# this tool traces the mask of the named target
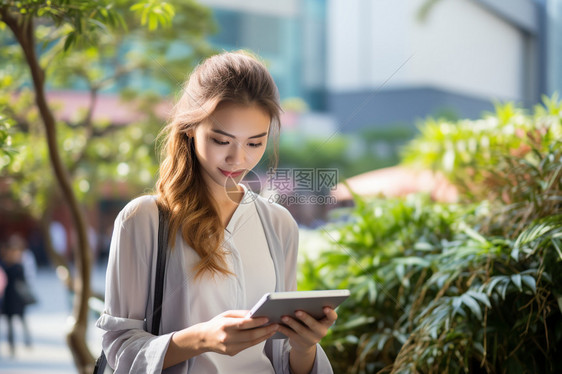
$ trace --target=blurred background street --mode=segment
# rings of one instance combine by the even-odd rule
[[[21,325],[15,320],[16,352],[15,357],[10,357],[6,334],[7,329],[5,317],[0,318],[0,373],[7,374],[34,374],[38,373],[61,374],[75,374],[76,370],[71,354],[65,341],[65,332],[68,328],[68,321],[71,305],[68,293],[54,271],[48,267],[38,270],[33,287],[39,300],[36,305],[29,307],[26,315],[32,338],[32,346],[28,348],[24,345]],[[101,347],[101,333],[94,325],[96,318],[93,312],[89,318],[88,343],[93,354],[99,354]],[[103,292],[105,280],[105,264],[100,264],[93,267],[92,280],[92,290]]]

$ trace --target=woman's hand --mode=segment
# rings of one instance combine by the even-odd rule
[[[279,324],[263,325],[268,322],[267,318],[246,318],[248,311],[238,310],[231,310],[223,313],[206,322],[197,324],[176,332],[172,336],[164,359],[163,368],[167,368],[206,352],[216,352],[232,356],[243,350],[261,342],[273,336],[278,328]]]
[[[282,320],[288,327],[281,325],[279,327],[279,331],[289,337],[292,349],[305,351],[315,346],[327,333],[329,328],[334,324],[337,319],[337,314],[334,309],[327,307],[324,308],[325,317],[319,320],[302,311],[298,311],[295,313],[300,322],[289,316],[285,316]]]
[[[319,320],[302,311],[297,311],[295,314],[298,320],[288,316],[283,317],[282,320],[287,326],[279,325],[279,331],[287,336],[291,345],[290,362],[291,369],[295,373],[309,373],[313,366],[316,353],[316,345],[327,333],[329,328],[334,324],[337,319],[337,314],[333,308],[325,307],[324,309],[325,317]]]
[[[273,336],[280,325],[274,324],[264,326],[269,320],[263,317],[259,318],[252,318],[246,317],[248,312],[243,310],[231,310],[220,314],[209,321],[201,324],[201,341],[204,350],[233,356],[245,349],[255,345]]]

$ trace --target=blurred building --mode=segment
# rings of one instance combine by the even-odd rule
[[[369,127],[412,126],[417,119],[442,115],[455,118],[478,118],[483,111],[492,110],[495,101],[511,101],[529,107],[539,102],[542,95],[562,90],[562,0],[282,0],[197,0],[211,9],[219,31],[208,40],[218,50],[250,49],[263,58],[278,85],[282,99],[301,98],[311,110],[297,121],[306,133],[332,132],[334,128],[349,133]],[[165,95],[169,89],[143,76],[134,78],[135,88],[158,90]],[[189,53],[189,46],[178,44],[173,47],[176,54]],[[116,84],[110,91],[115,93],[122,87]],[[134,84],[129,81],[120,84]],[[75,88],[80,89],[78,81]]]
[[[549,94],[562,88],[562,68],[558,63],[562,50],[562,0],[443,0],[439,1],[417,0],[384,1],[380,0],[286,0],[199,0],[213,9],[220,31],[211,41],[222,49],[249,48],[264,57],[279,86],[282,97],[302,97],[312,110],[325,113],[335,119],[341,132],[351,132],[365,127],[398,124],[412,124],[414,120],[431,115],[444,115],[475,119],[486,110],[492,110],[494,101],[514,101],[529,107],[538,103],[542,94]]]
[[[326,110],[326,44],[327,26],[326,19],[327,3],[323,0],[199,0],[200,3],[212,8],[219,31],[209,41],[219,49],[231,50],[245,48],[252,50],[264,59],[279,88],[282,98],[299,97],[305,100],[313,110],[322,111]]]
[[[411,121],[418,117],[448,113],[464,118],[480,117],[482,111],[493,109],[493,101],[514,101],[527,106],[535,104],[540,100],[540,95],[546,92],[547,66],[545,47],[547,32],[544,26],[545,3],[528,0],[501,1],[485,0],[440,0],[429,8],[424,8],[429,2],[421,0],[383,1],[355,0],[346,2],[332,1],[329,15],[328,82],[329,110],[338,118],[344,132],[366,125],[379,125]]]

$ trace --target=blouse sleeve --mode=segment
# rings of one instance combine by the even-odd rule
[[[102,338],[102,345],[109,364],[117,374],[124,373],[150,373],[161,372],[165,355],[172,333],[159,336],[153,335],[145,330],[147,324],[144,317],[151,321],[151,316],[146,316],[146,310],[152,310],[152,265],[157,244],[158,212],[153,197],[144,197],[135,200],[122,210],[115,221],[114,230],[111,242],[106,278],[105,297],[105,309],[95,326],[105,331]]]

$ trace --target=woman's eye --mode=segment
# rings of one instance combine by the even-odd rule
[[[221,145],[226,145],[230,143],[227,141],[221,141],[215,138],[212,138],[212,139],[216,144]]]
[[[222,141],[216,138],[210,138],[214,141],[213,142],[219,145],[226,145],[230,144],[230,141]],[[249,148],[250,147],[255,148],[261,147],[263,143],[261,142],[257,143],[248,143]]]

